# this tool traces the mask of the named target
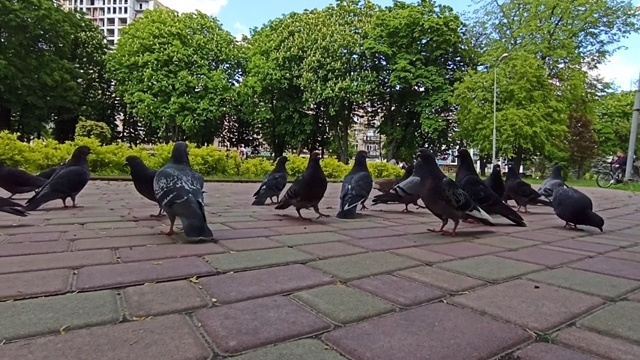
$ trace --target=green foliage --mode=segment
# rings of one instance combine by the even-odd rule
[[[90,120],[80,120],[76,126],[75,133],[75,137],[95,138],[102,144],[106,144],[110,142],[112,136],[111,131],[108,126],[104,123]]]
[[[402,176],[404,172],[400,167],[390,164],[386,162],[372,162],[368,163],[368,167],[371,174],[373,178],[397,178]]]
[[[596,119],[594,123],[594,129],[596,134],[598,145],[597,149],[599,154],[605,156],[611,156],[620,150],[627,151],[629,138],[632,115],[635,93],[631,91],[617,93],[611,92],[602,95],[595,105]],[[640,149],[640,145],[636,148]]]

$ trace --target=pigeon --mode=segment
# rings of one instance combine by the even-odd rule
[[[288,159],[286,156],[281,156],[277,161],[274,169],[267,176],[258,189],[253,195],[255,199],[251,205],[265,205],[266,200],[269,199],[273,205],[274,202],[272,198],[275,197],[278,202],[280,199],[280,195],[286,186],[288,180],[286,166]]]
[[[420,196],[428,210],[443,222],[439,230],[429,229],[429,231],[441,233],[443,235],[456,236],[456,230],[459,225],[460,219],[474,219],[487,226],[494,226],[492,218],[474,202],[468,194],[453,180],[448,177],[442,172],[437,163],[433,154],[423,147],[419,152],[421,163],[417,163],[414,172],[414,176],[420,177]],[[443,231],[449,219],[454,220],[454,226],[451,232]]]
[[[550,201],[552,201],[554,192],[556,188],[567,187],[561,174],[562,170],[562,165],[555,165],[552,169],[550,176],[545,180],[537,191],[544,197]]]
[[[41,172],[36,175],[36,176],[44,179],[49,180],[58,169],[60,166],[64,166],[64,163],[59,166],[52,167]]]
[[[9,199],[0,196],[0,212],[3,212],[22,217],[25,217],[29,214],[23,209],[23,205]]]
[[[13,198],[13,195],[33,192],[42,187],[47,181],[47,180],[33,175],[23,170],[7,166],[0,164],[0,187],[10,193],[9,199]]]
[[[184,233],[187,238],[199,241],[206,240],[214,240],[212,230],[208,227],[204,206],[204,198],[203,191],[204,181],[203,177],[192,169],[190,165],[186,142],[179,141],[174,144],[170,161],[157,172],[153,181],[153,186],[155,197],[170,219],[170,229],[165,234],[169,236],[175,234],[174,227],[176,217],[180,218]]]
[[[500,164],[495,164],[490,175],[483,181],[487,186],[503,200],[505,196],[505,185],[504,180],[502,177]]]
[[[527,206],[531,204],[539,204],[549,206],[551,206],[551,202],[545,199],[541,199],[542,195],[533,189],[531,185],[521,179],[514,166],[511,163],[508,167],[507,175],[505,183],[505,194],[503,198],[505,200],[507,196],[514,200],[518,206],[518,213],[523,206],[524,208],[524,212],[528,213]]]
[[[134,186],[140,195],[159,205],[159,210],[158,214],[152,214],[151,217],[161,217],[163,209],[158,203],[154,190],[154,180],[157,170],[148,168],[144,162],[137,156],[131,155],[126,158],[126,163],[125,165],[129,167]]]
[[[311,220],[301,215],[300,210],[305,209],[313,208],[314,212],[318,215],[317,219],[330,216],[320,212],[319,208],[319,204],[326,192],[328,183],[325,175],[320,165],[320,152],[313,152],[309,159],[307,167],[301,176],[296,178],[276,206],[275,209],[282,210],[294,206],[298,214],[299,218],[306,220]]]
[[[71,157],[64,165],[60,166],[52,176],[26,203],[25,210],[32,211],[51,201],[59,199],[63,201],[63,205],[66,209],[66,199],[71,197],[72,203],[72,207],[78,207],[76,203],[76,197],[84,188],[90,180],[90,173],[87,161],[87,157],[91,152],[90,148],[84,145],[76,148]]]
[[[458,184],[480,208],[490,215],[496,214],[504,217],[518,226],[526,227],[524,220],[521,216],[508,205],[503,202],[499,196],[486,185],[478,175],[473,163],[471,156],[467,149],[459,149],[457,156],[459,162],[457,168],[455,180]]]
[[[555,213],[561,220],[565,221],[565,226],[571,229],[580,230],[577,226],[580,225],[591,226],[597,228],[603,233],[604,219],[593,211],[593,203],[589,197],[575,188],[567,187],[559,187],[554,190],[552,205]]]
[[[408,165],[402,177],[400,178],[385,178],[377,180],[374,183],[373,188],[384,194],[386,194],[390,192],[392,188],[401,182],[409,178],[413,173],[414,169],[414,165]]]
[[[367,209],[365,203],[369,196],[373,186],[373,180],[367,166],[367,151],[358,151],[355,157],[355,161],[351,170],[345,177],[342,184],[340,196],[340,210],[335,217],[342,219],[354,219],[356,215],[358,205],[361,205],[361,210]]]
[[[407,176],[404,180],[396,184],[388,193],[378,194],[372,200],[372,206],[380,204],[397,203],[404,204],[406,208],[401,211],[403,212],[410,213],[414,212],[408,209],[408,205],[412,204],[420,208],[425,208],[421,206],[417,202],[420,198],[419,192],[420,186],[420,181],[419,177],[415,176],[414,171],[416,165],[410,165],[406,171],[403,177]]]

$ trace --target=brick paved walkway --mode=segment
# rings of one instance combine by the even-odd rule
[[[611,190],[586,189],[607,222],[604,233],[566,231],[549,208],[531,206],[532,213],[524,216],[530,227],[499,226],[492,229],[462,223],[459,238],[447,238],[425,231],[440,222],[423,209],[413,214],[399,214],[400,206],[374,208],[358,220],[344,221],[333,218],[306,223],[295,219],[293,209],[280,216],[270,207],[248,207],[257,184],[207,184],[207,211],[219,244],[180,244],[180,239],[159,235],[169,221],[149,218],[158,208],[135,193],[131,183],[92,182],[78,200],[84,209],[60,209],[58,201],[22,220],[0,213],[0,324],[0,359],[118,360],[235,358],[244,360],[329,359],[429,359],[458,360],[489,359],[504,355],[503,359],[640,359],[640,196]],[[322,205],[336,212],[339,184],[332,184]]]

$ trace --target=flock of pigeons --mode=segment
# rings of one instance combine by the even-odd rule
[[[355,219],[358,209],[367,210],[365,204],[374,188],[381,192],[372,198],[372,205],[397,203],[406,205],[403,212],[410,212],[408,204],[427,209],[442,221],[442,227],[429,231],[454,236],[461,220],[467,222],[477,222],[489,226],[494,226],[492,215],[500,215],[518,226],[527,226],[519,213],[521,208],[527,213],[527,206],[536,204],[552,206],[557,216],[565,222],[565,227],[576,229],[578,225],[594,226],[603,232],[604,220],[593,212],[593,204],[588,196],[564,183],[560,166],[556,166],[538,191],[522,180],[514,167],[509,167],[505,182],[498,166],[494,166],[490,176],[484,181],[477,174],[470,153],[465,149],[458,149],[459,164],[454,180],[446,176],[440,169],[432,152],[423,148],[418,151],[416,164],[408,166],[401,179],[384,179],[374,182],[367,166],[367,152],[359,151],[356,155],[354,165],[343,181],[340,194],[340,206],[336,218]],[[166,235],[173,235],[176,217],[180,219],[185,237],[197,241],[213,240],[213,234],[207,223],[204,207],[204,178],[190,167],[186,142],[177,142],[174,146],[169,162],[159,170],[149,169],[138,156],[127,156],[126,161],[136,190],[144,197],[158,204],[159,212],[150,216],[160,217],[164,211],[170,219],[170,228]],[[23,216],[49,202],[60,199],[67,208],[66,199],[71,198],[72,207],[77,207],[76,198],[90,180],[90,174],[87,158],[91,151],[87,146],[78,146],[66,163],[34,175],[19,169],[0,165],[0,186],[12,195],[8,198],[0,197],[0,211],[19,216]],[[320,211],[319,204],[327,190],[328,182],[320,164],[320,153],[313,152],[302,175],[295,179],[282,197],[280,197],[287,184],[286,155],[279,158],[274,169],[265,179],[253,195],[253,205],[265,205],[268,198],[278,211],[294,207],[300,219],[308,220],[299,211],[312,208],[319,218],[330,216]],[[15,195],[36,192],[24,205],[10,199]],[[517,212],[506,203],[513,199],[518,206]],[[455,224],[450,232],[444,230],[450,219]],[[417,204],[421,199],[425,206]]]

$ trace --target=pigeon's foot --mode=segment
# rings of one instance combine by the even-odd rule
[[[572,223],[566,222],[564,226],[564,228],[571,230],[581,231],[582,230],[578,228],[577,225]]]
[[[429,228],[430,229],[426,229],[430,232],[438,233],[442,233],[444,231],[441,227],[441,229]]]
[[[316,204],[313,208],[314,212],[319,216],[315,219],[326,218],[330,217],[330,215],[325,214],[321,213],[318,206]]]
[[[169,229],[169,231],[165,232],[163,232],[164,235],[171,236],[176,234],[176,233],[173,229]]]
[[[369,210],[369,208],[364,205],[366,204],[362,203],[361,206],[360,210],[363,211],[365,210]]]
[[[407,208],[409,207],[407,206],[405,206],[407,207],[400,212],[405,213],[415,213]]]
[[[64,208],[68,208],[68,205],[66,203],[66,199],[62,199],[63,205]]]
[[[150,214],[149,216],[153,218],[159,218],[164,216],[164,214],[160,214],[161,213],[157,214]]]
[[[443,231],[440,233],[442,236],[446,236],[455,237],[457,233],[454,231]]]
[[[312,219],[304,217],[302,215],[299,209],[296,209],[296,210],[298,214],[299,219],[306,221],[311,221]]]
[[[74,208],[82,208],[85,206],[79,205],[78,205],[74,203],[71,207]]]
[[[524,211],[521,211],[521,208],[523,208],[522,206],[518,206],[517,212],[525,213],[529,213],[526,206],[524,206]]]

